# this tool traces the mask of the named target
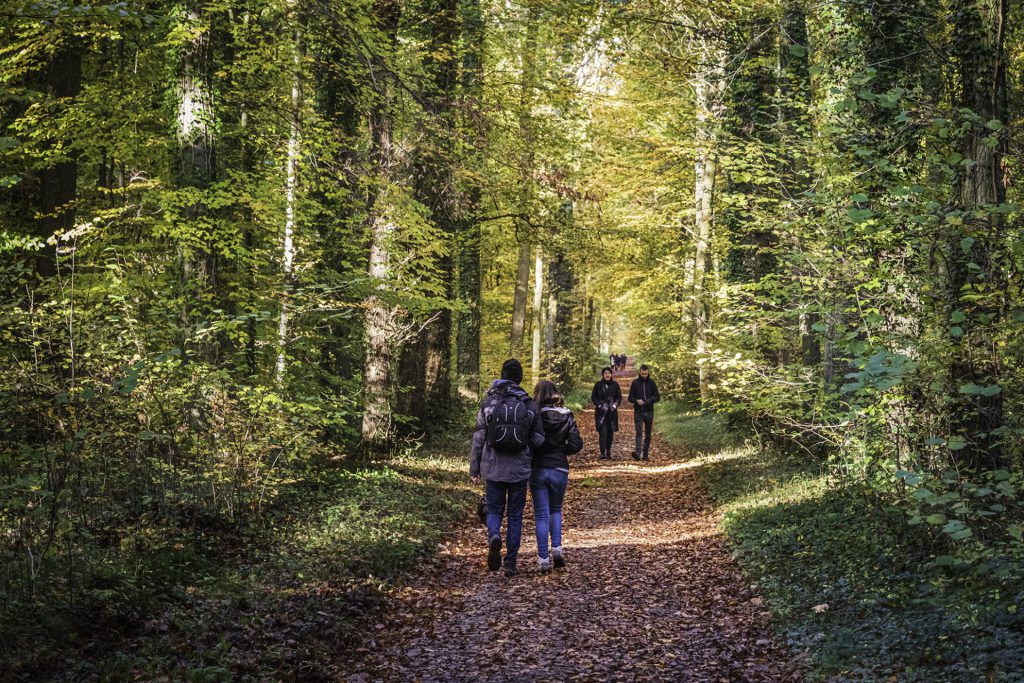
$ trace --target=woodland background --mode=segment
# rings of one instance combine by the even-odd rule
[[[166,615],[196,608],[211,631],[239,605],[265,601],[301,612],[327,598],[353,614],[352,629],[383,586],[424,552],[473,496],[463,483],[467,412],[508,355],[565,388],[584,387],[610,349],[651,364],[661,387],[692,412],[690,443],[729,428],[756,443],[757,462],[721,472],[708,485],[728,507],[731,487],[814,482],[777,500],[765,494],[732,511],[726,523],[749,572],[776,586],[773,605],[797,645],[810,647],[813,671],[835,672],[866,656],[887,672],[930,666],[976,681],[959,665],[1020,681],[1024,571],[1024,473],[1022,459],[1024,248],[1019,211],[1024,7],[1010,0],[747,1],[224,0],[98,4],[4,0],[0,6],[0,539],[0,654],[17,676],[74,671],[178,671],[179,661],[126,656],[118,639],[185,628]],[[808,625],[798,606],[808,585],[830,585],[850,609]],[[226,664],[214,649],[189,672],[274,671],[283,660]]]

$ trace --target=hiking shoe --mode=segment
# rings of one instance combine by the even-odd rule
[[[634,460],[639,461],[641,460],[641,456],[635,451],[631,452],[631,456]]]
[[[488,561],[488,567],[489,571],[498,571],[501,566],[501,538],[496,536],[489,540]]]
[[[552,563],[551,559],[545,558],[538,558],[538,566],[541,573],[549,573],[552,569]]]
[[[561,569],[565,567],[564,555],[561,547],[556,548],[551,548],[551,556],[553,567],[556,569]]]
[[[519,573],[515,565],[506,566],[504,570],[504,576],[510,578],[515,576]]]

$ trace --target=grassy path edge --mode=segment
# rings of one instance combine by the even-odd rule
[[[729,429],[723,416],[694,412],[681,402],[666,402],[655,419],[655,427],[668,442],[702,461],[697,471],[719,512],[721,528],[750,582],[763,595],[790,647],[801,656],[809,681],[1024,681],[1024,634],[996,623],[970,624],[958,607],[975,596],[942,594],[929,580],[927,547],[917,542],[902,516],[864,493],[830,485],[824,466],[804,456],[764,449]]]

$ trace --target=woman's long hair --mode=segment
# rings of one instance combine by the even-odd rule
[[[536,385],[534,389],[534,400],[537,405],[542,408],[548,406],[560,407],[564,406],[564,398],[553,383],[547,380],[541,380]]]

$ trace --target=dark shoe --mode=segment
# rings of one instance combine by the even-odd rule
[[[640,461],[641,459],[640,455],[635,451],[631,453],[631,457],[636,461]]]
[[[607,454],[603,453],[602,452],[599,459],[604,460],[611,459],[611,456]]]
[[[515,576],[519,573],[515,565],[510,566],[506,566],[504,570],[504,576],[510,578]]]
[[[555,569],[561,569],[565,567],[565,563],[564,554],[560,547],[557,551],[552,550],[551,554],[552,564]]]
[[[488,567],[489,571],[498,571],[501,566],[501,537],[494,537],[489,541],[488,562]]]
[[[646,455],[645,454],[642,458],[642,461],[646,462],[649,461],[649,457]]]

